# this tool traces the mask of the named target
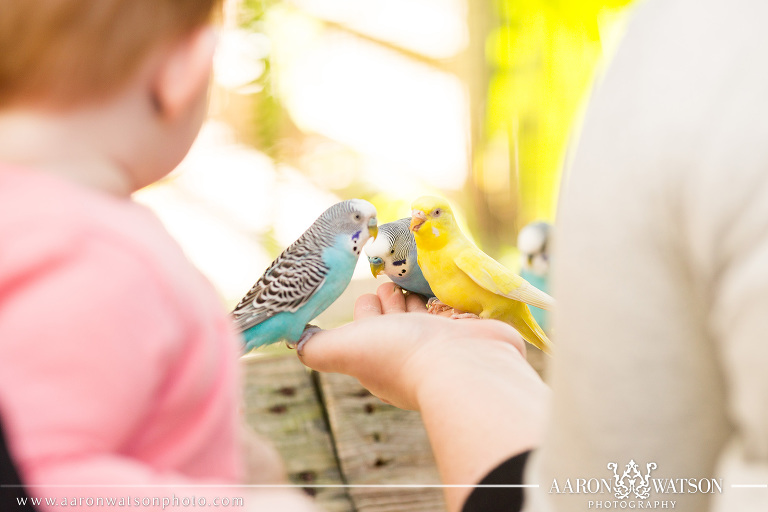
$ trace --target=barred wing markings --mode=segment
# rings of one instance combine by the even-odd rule
[[[411,218],[407,216],[407,218],[400,219],[391,223],[391,233],[386,233],[390,241],[390,247],[394,248],[395,240],[401,240],[402,242],[393,255],[394,261],[406,260],[412,247],[415,246],[415,241],[412,234],[409,229]]]
[[[281,312],[295,312],[310,299],[323,283],[328,272],[319,251],[297,252],[286,251],[277,258],[236,307],[232,313],[235,325],[240,333]]]

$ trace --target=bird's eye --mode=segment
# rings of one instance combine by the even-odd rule
[[[390,252],[390,254],[394,254],[395,250],[394,252],[393,248]]]
[[[439,217],[441,215],[442,211],[440,208],[438,208],[433,211],[433,217]]]
[[[356,213],[354,217],[356,221],[357,220],[361,220],[361,215],[358,213]]]

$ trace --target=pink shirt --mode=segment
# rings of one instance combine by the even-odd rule
[[[10,448],[25,484],[136,485],[234,483],[242,479],[237,428],[238,389],[237,370],[238,343],[213,288],[190,263],[153,214],[140,205],[77,186],[43,174],[0,166],[0,416],[5,426]],[[167,488],[104,488],[89,492],[89,496],[161,496],[171,493]],[[77,496],[72,489],[31,487],[32,496]]]

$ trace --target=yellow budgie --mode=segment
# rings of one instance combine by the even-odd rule
[[[449,204],[445,199],[425,195],[413,202],[411,227],[416,241],[419,264],[427,281],[438,299],[450,307],[486,318],[497,319],[508,323],[514,327],[526,341],[547,353],[551,353],[551,342],[536,322],[526,304],[550,310],[554,303],[553,297],[536,288],[480,250],[462,233],[455,220]]]

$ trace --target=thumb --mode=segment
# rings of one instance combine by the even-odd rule
[[[418,346],[425,330],[435,327],[434,322],[451,322],[447,319],[406,313],[400,313],[360,318],[351,323],[335,329],[318,332],[308,340],[299,356],[301,361],[307,366],[317,371],[343,373],[364,379],[371,377],[371,372],[393,371],[407,359]]]
[[[312,336],[305,345],[299,355],[300,360],[307,366],[315,370],[325,372],[346,373],[359,367],[364,349],[370,349],[370,344],[375,342],[370,338],[380,338],[384,330],[369,326],[371,319],[382,317],[383,306],[379,296],[371,294],[359,296],[355,303],[354,314],[355,321],[344,326],[331,330],[324,330]],[[401,310],[405,311],[405,302],[401,293],[397,293],[403,306]],[[386,288],[385,284],[379,288]],[[366,345],[361,347],[361,342]]]
[[[355,346],[357,339],[356,333],[357,329],[357,321],[331,330],[323,330],[316,333],[310,338],[298,354],[300,361],[310,368],[321,372],[344,373],[352,366],[350,361],[354,358]]]

